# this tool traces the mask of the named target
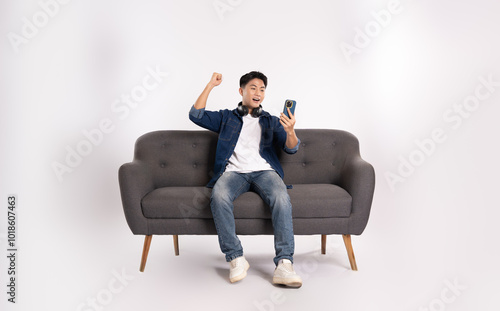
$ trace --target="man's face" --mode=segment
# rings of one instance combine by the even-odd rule
[[[265,96],[265,87],[264,83],[261,79],[255,78],[246,84],[244,88],[240,88],[239,91],[240,95],[242,95],[242,104],[248,107],[250,114],[254,108],[258,108],[263,101]]]

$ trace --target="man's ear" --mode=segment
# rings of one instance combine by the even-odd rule
[[[240,87],[239,89],[239,93],[242,97],[243,95],[243,88]]]

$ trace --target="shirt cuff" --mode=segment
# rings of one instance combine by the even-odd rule
[[[193,105],[190,110],[189,115],[197,119],[201,119],[204,114],[205,110],[205,108],[197,109]]]
[[[285,145],[285,152],[290,153],[288,154],[293,154],[297,152],[299,148],[299,146],[301,142],[301,141],[298,137],[298,142],[296,146],[293,148],[291,148],[291,149],[286,146],[286,142]]]

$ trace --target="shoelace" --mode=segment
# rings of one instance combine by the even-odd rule
[[[234,268],[241,266],[242,266],[243,260],[238,258],[238,259],[235,260],[231,262],[231,266]]]
[[[281,266],[281,269],[285,270],[287,272],[291,273],[295,273],[293,267],[291,263],[283,263],[279,266]]]

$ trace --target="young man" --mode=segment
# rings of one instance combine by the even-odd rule
[[[218,235],[220,247],[230,265],[230,283],[240,281],[246,276],[249,265],[243,255],[243,249],[235,231],[234,209],[233,202],[238,196],[247,191],[255,191],[270,206],[274,231],[275,256],[274,261],[276,267],[273,278],[273,283],[294,287],[300,287],[303,281],[293,270],[294,239],[292,217],[292,208],[286,186],[283,181],[283,171],[274,148],[276,146],[291,154],[297,152],[300,142],[294,131],[295,118],[289,111],[290,119],[282,113],[279,119],[262,110],[261,104],[264,100],[268,77],[259,72],[253,71],[241,77],[239,90],[242,100],[236,109],[232,110],[209,111],[205,110],[207,99],[213,88],[221,84],[223,76],[219,73],[213,73],[212,78],[191,109],[189,116],[194,123],[219,134],[214,170],[215,174],[207,186],[213,188],[210,203],[213,216]]]

